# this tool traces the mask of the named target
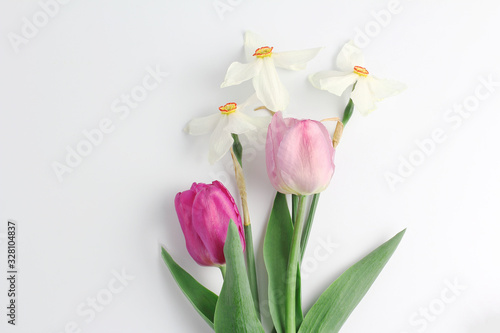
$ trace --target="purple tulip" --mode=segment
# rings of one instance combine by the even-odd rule
[[[307,195],[321,192],[327,188],[333,175],[335,167],[334,162],[334,156],[335,152],[330,135],[325,127],[321,122],[310,120],[300,120],[292,118],[283,118],[281,112],[277,112],[273,117],[268,129],[266,144],[266,162],[268,175],[272,184],[278,192],[289,194]]]
[[[231,219],[235,222],[238,228],[243,248],[245,248],[245,244],[243,226],[237,206],[229,191],[219,181],[215,181],[211,184],[193,183],[190,190],[178,193],[175,199],[175,205],[180,224],[185,237],[187,250],[197,263],[204,266],[220,266],[225,264],[225,259],[223,251],[224,246],[229,223]]]

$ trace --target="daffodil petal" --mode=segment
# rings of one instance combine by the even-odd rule
[[[339,73],[343,73],[345,72],[331,71],[323,71],[313,74],[309,75],[308,79],[311,84],[316,88],[322,90],[320,82],[322,79],[327,78],[331,76],[335,76],[339,74]]]
[[[234,141],[230,133],[227,129],[228,123],[229,122],[228,115],[224,115],[221,119],[211,135],[209,145],[209,161],[212,165],[219,160],[228,152]]]
[[[272,117],[270,116],[260,116],[252,117],[254,116],[249,116],[243,113],[239,113],[239,115],[240,119],[254,126],[254,130],[263,130],[267,131],[267,128],[270,123]]]
[[[262,65],[262,60],[257,59],[245,64],[237,62],[233,62],[228,69],[225,78],[224,82],[221,84],[221,88],[225,87],[239,84],[245,81],[255,77],[261,71]]]
[[[367,115],[376,108],[375,101],[375,97],[370,89],[368,81],[364,78],[360,78],[357,83],[355,88],[351,94],[351,98],[356,108],[359,110],[361,114],[365,116]]]
[[[335,95],[340,96],[348,87],[352,85],[358,80],[359,76],[351,72],[326,71],[317,73],[310,77],[310,80],[314,87],[318,87],[322,90],[326,90]]]
[[[364,58],[362,53],[360,49],[356,47],[353,41],[351,40],[343,46],[337,57],[336,62],[338,68],[343,71],[352,71],[355,66],[364,66]]]
[[[296,71],[305,69],[307,65],[307,62],[314,58],[322,48],[313,48],[311,49],[292,51],[275,53],[274,52],[272,56],[274,59],[275,66],[286,69]]]
[[[211,133],[216,127],[222,115],[218,111],[217,113],[204,117],[192,119],[185,127],[184,130],[187,133],[191,135],[201,135]]]
[[[368,83],[373,94],[377,101],[379,101],[385,98],[393,96],[398,94],[406,89],[406,85],[400,82],[394,80],[382,79],[377,78],[372,76]]]
[[[242,103],[238,104],[238,108],[239,110],[243,110],[251,105],[255,104],[262,103],[257,96],[256,93],[254,93]]]
[[[229,115],[227,115],[228,119],[228,124],[226,128],[230,133],[238,134],[242,134],[247,132],[256,130],[256,127],[247,119],[251,117],[249,117],[238,111],[234,113]]]
[[[287,107],[289,100],[289,95],[279,78],[274,65],[272,58],[262,59],[262,69],[258,75],[253,78],[253,83],[257,96],[264,104],[267,108],[273,111],[282,111]]]
[[[253,32],[249,31],[245,32],[244,40],[245,54],[248,60],[252,59],[253,55],[258,48],[266,46],[271,46],[266,44],[265,40],[259,35]]]

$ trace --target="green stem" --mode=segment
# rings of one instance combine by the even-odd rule
[[[226,271],[226,265],[221,265],[223,266],[219,266],[219,268],[221,272],[223,279],[225,279]]]
[[[320,193],[317,193],[313,195],[313,196],[307,219],[305,224],[305,228],[302,236],[301,243],[301,261],[303,257],[307,246],[308,241],[312,227],[313,221],[320,195]]]
[[[296,293],[297,271],[299,267],[301,250],[300,248],[301,238],[304,227],[305,204],[306,204],[305,196],[300,195],[298,199],[297,220],[295,224],[289,258],[288,263],[286,279],[286,333],[296,333],[296,316],[295,312],[296,304]]]
[[[251,224],[244,226],[246,246],[245,252],[247,261],[247,273],[255,308],[257,315],[259,319],[261,318],[260,311],[260,306],[258,290],[257,276],[256,271],[255,258],[253,244],[252,231]]]
[[[298,206],[298,196],[294,194],[292,194],[292,222],[295,226],[296,220],[296,218]]]

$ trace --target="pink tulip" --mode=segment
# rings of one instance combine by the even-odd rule
[[[197,263],[204,266],[220,266],[225,264],[225,259],[223,251],[224,246],[229,223],[231,219],[235,222],[238,227],[243,248],[245,248],[245,244],[243,227],[239,212],[234,200],[229,191],[219,181],[215,181],[211,184],[193,183],[191,189],[183,192],[178,193],[175,199],[175,205],[180,224],[185,237],[187,250]]]
[[[287,194],[307,195],[321,192],[327,188],[333,175],[335,167],[334,162],[334,150],[332,140],[325,126],[318,121],[289,118],[284,119],[281,112],[277,112],[273,117],[268,129],[266,145],[266,162],[268,175],[272,184],[279,192]]]

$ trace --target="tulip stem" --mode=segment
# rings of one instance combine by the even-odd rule
[[[221,272],[223,279],[225,279],[226,271],[226,265],[221,265],[223,266],[219,266],[219,268]]]
[[[304,233],[303,231],[301,242],[301,261],[303,257],[305,252],[312,227],[313,221],[320,195],[320,193],[317,193],[313,195],[313,196],[305,226]]]
[[[293,194],[292,195],[292,222],[295,226],[296,220],[296,218],[298,206],[298,199],[299,199],[297,195]]]
[[[246,248],[245,249],[245,253],[247,265],[247,274],[256,312],[259,319],[261,318],[260,313],[260,305],[258,292],[258,288],[254,250],[253,243],[252,231],[247,200],[246,185],[242,168],[241,160],[242,152],[242,147],[238,137],[236,134],[232,134],[234,140],[233,147],[231,147],[231,154],[234,166],[236,179],[241,199],[243,215]]]
[[[298,204],[296,220],[294,229],[287,270],[286,281],[286,333],[296,333],[296,316],[295,312],[296,306],[296,293],[297,273],[300,266],[301,244],[301,239],[304,227],[304,221],[306,201],[304,195],[298,195]]]

